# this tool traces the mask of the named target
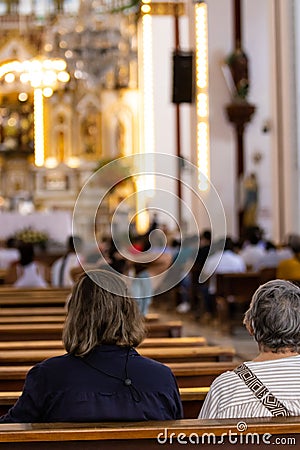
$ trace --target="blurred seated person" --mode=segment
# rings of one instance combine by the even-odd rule
[[[80,266],[79,255],[75,252],[80,249],[81,245],[81,238],[74,236],[69,236],[67,240],[67,250],[65,254],[60,258],[54,262],[51,268],[51,283],[53,287],[68,287],[72,286],[74,282],[71,274],[71,270]]]
[[[5,243],[5,247],[0,247],[0,269],[7,269],[10,265],[11,263],[16,261],[19,260],[20,256],[18,249],[16,248],[16,244],[15,239],[11,238],[9,238]]]
[[[129,291],[130,295],[137,303],[139,307],[140,311],[143,316],[147,315],[150,305],[152,301],[153,292],[151,280],[147,269],[147,265],[139,264],[133,264],[131,269],[129,269],[128,274],[130,278],[129,285]]]
[[[280,261],[285,259],[289,259],[293,257],[293,252],[291,248],[291,244],[292,244],[294,239],[298,240],[299,238],[299,236],[298,235],[290,234],[288,235],[287,236],[285,242],[278,246],[278,253]]]
[[[209,283],[209,294],[216,294],[216,279],[215,274],[230,273],[241,273],[246,272],[246,265],[242,257],[234,251],[235,246],[233,240],[229,237],[225,238],[224,251],[218,251],[208,257],[204,266],[203,270],[206,275],[211,276]]]
[[[253,295],[250,307],[245,315],[244,323],[248,331],[254,338],[258,345],[259,354],[251,361],[247,361],[234,370],[223,373],[214,380],[198,417],[202,419],[236,418],[284,416],[288,415],[295,416],[300,416],[300,357],[299,353],[300,343],[300,288],[291,282],[282,280],[272,280],[260,286]]]
[[[191,283],[192,307],[196,313],[196,317],[199,317],[200,313],[200,305],[202,299],[203,301],[206,312],[210,313],[210,305],[208,289],[209,282],[201,283],[200,285],[199,280],[200,274],[203,268],[209,253],[211,245],[211,240],[212,238],[210,229],[206,229],[201,232],[200,238],[200,244],[198,252],[193,266],[191,270]],[[200,299],[198,298],[200,293]]]
[[[84,258],[85,263],[90,266],[97,267],[104,259],[108,259],[108,252],[110,245],[111,237],[107,236],[103,236],[103,237],[97,239],[97,246],[88,252],[86,254]]]
[[[264,255],[259,258],[253,267],[254,272],[255,271],[259,271],[262,269],[273,268],[277,268],[278,265],[280,260],[280,256],[274,243],[270,241],[266,241],[265,246],[265,251]]]
[[[172,254],[169,252],[164,252],[164,249],[158,249],[146,251],[138,251],[131,246],[130,248],[123,248],[120,253],[112,239],[111,240],[109,248],[104,258],[96,264],[97,268],[109,270],[113,272],[115,271],[126,276],[131,267],[142,265],[143,267],[147,267],[147,277],[141,277],[143,278],[147,278],[147,285],[150,279],[153,293],[167,273],[167,269],[170,267],[172,260]],[[79,276],[83,273],[84,268],[80,267],[71,270],[71,275],[74,280],[78,280]]]
[[[265,256],[265,250],[262,246],[259,237],[255,234],[253,233],[249,238],[249,240],[245,247],[240,251],[240,255],[243,259],[246,265],[248,271],[249,270],[254,270],[254,268],[261,258]]]
[[[119,251],[113,238],[111,238],[109,244],[107,253],[108,257],[108,262],[110,267],[119,273],[122,274],[127,270],[126,262],[127,262],[125,257]]]
[[[20,255],[19,260],[11,264],[8,269],[5,279],[5,284],[10,284],[16,287],[41,287],[43,288],[48,286],[47,280],[49,277],[49,271],[47,267],[40,262],[35,260],[34,249],[34,245],[27,243],[22,243],[18,248]]]
[[[203,268],[203,273],[209,278],[205,284],[209,286],[206,290],[204,300],[205,311],[203,317],[198,313],[197,319],[203,319],[206,323],[215,318],[217,310],[216,295],[217,288],[216,279],[216,274],[229,273],[244,273],[246,270],[246,266],[243,260],[239,254],[235,252],[235,245],[231,237],[226,237],[223,250],[218,250],[207,258]]]
[[[157,253],[155,252],[150,252],[150,254],[146,254],[146,252],[142,252],[133,256],[135,263],[140,264],[147,264],[147,272],[149,277],[151,281],[152,290],[153,294],[159,287],[165,277],[167,276],[169,267],[171,266],[172,260],[172,253],[162,251]]]
[[[289,280],[300,280],[300,237],[295,237],[291,240],[290,244],[293,254],[292,258],[280,261],[277,268],[277,277],[282,279]]]
[[[126,286],[121,277],[107,270],[96,270],[85,273],[73,287],[63,332],[63,342],[67,353],[61,356],[53,357],[35,365],[27,374],[22,394],[16,403],[5,416],[0,417],[0,422],[80,422],[174,420],[182,418],[183,412],[179,393],[175,377],[168,367],[158,362],[141,356],[135,349],[145,337],[144,321],[134,300],[128,296]]]

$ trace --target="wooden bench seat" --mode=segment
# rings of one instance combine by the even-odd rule
[[[21,339],[26,340],[47,340],[51,339],[60,340],[62,335],[63,323],[39,323],[23,324],[17,323],[15,324],[0,324],[0,341],[17,341]],[[180,337],[182,332],[182,321],[152,322],[151,321],[146,324],[147,332],[147,337]]]
[[[85,423],[15,424],[0,424],[0,449],[11,450],[71,450],[112,450],[146,450],[160,448],[172,450],[201,448],[205,450],[218,449],[228,450],[245,448],[261,450],[268,450],[273,443],[276,449],[299,448],[300,436],[300,417],[287,417],[285,418],[271,418],[249,419],[242,421],[237,419],[199,420],[195,419],[168,421]],[[238,430],[241,426],[241,422],[245,423],[247,428],[244,432]]]
[[[1,325],[12,324],[33,324],[52,323],[63,324],[65,320],[65,314],[61,315],[48,315],[32,316],[28,315],[24,316],[0,316],[0,327]]]
[[[181,347],[187,347],[202,346],[207,345],[207,340],[203,337],[181,337],[177,338],[147,338],[140,344],[138,348],[151,348],[156,347],[160,348],[165,347],[172,347],[176,348]],[[61,340],[42,340],[40,341],[14,341],[0,342],[0,350],[5,350],[46,349],[63,349],[63,344]]]
[[[0,325],[4,324],[27,323],[64,323],[66,316],[66,312],[62,310],[61,314],[57,314],[51,315],[45,312],[39,315],[33,314],[32,316],[30,313],[30,308],[28,308],[28,314],[23,315],[19,314],[14,315],[13,311],[11,314],[5,314],[5,311],[2,310],[0,316]],[[145,321],[152,324],[158,322],[158,315],[154,316],[155,315],[150,315],[145,317]],[[10,312],[13,309],[9,308]],[[47,309],[52,309],[50,308],[44,308]]]
[[[229,362],[197,362],[191,363],[187,362],[175,363],[169,363],[167,364],[173,372],[177,380],[178,386],[183,387],[194,387],[196,386],[209,387],[215,378],[226,371],[230,371],[236,368],[238,364],[237,362]],[[0,385],[1,387],[1,380]]]
[[[243,318],[245,312],[248,308],[253,294],[260,285],[260,274],[257,272],[247,272],[243,273],[224,273],[216,275],[216,294],[218,315],[223,329],[232,332],[235,326],[242,326]]]
[[[71,290],[70,288],[58,288],[54,287],[40,288],[37,287],[33,288],[26,287],[18,288],[11,286],[0,286],[0,298],[25,297],[33,298],[34,297],[43,297],[45,298],[59,296],[65,296],[70,294]]]
[[[18,308],[0,307],[0,317],[4,317],[15,316],[13,317],[22,316],[34,316],[49,315],[51,316],[56,315],[61,316],[66,314],[66,308],[62,306],[54,307],[35,307],[31,305],[30,306]]]
[[[139,353],[143,356],[157,360],[163,363],[168,362],[186,362],[209,361],[231,361],[236,351],[231,347],[209,346],[198,346],[200,347],[160,348],[140,348]],[[66,352],[62,349],[28,349],[23,350],[0,350],[0,365],[11,365],[15,364],[22,365],[34,364],[48,358],[60,355]]]
[[[59,297],[61,296],[46,297],[40,296],[42,295],[36,296],[37,297],[28,295],[23,297],[15,296],[10,296],[7,298],[2,297],[0,292],[0,308],[9,307],[9,308],[32,307],[65,307],[67,299],[69,294],[65,296]]]

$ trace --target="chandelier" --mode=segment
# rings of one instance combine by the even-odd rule
[[[138,2],[134,0],[132,4],[126,0],[110,1],[81,0],[77,15],[58,14],[55,22],[46,30],[44,49],[46,56],[64,58],[67,63],[68,70],[76,80],[87,82],[91,86],[97,86],[106,83],[108,72],[114,80],[114,87],[127,87],[129,80],[129,74],[131,62],[137,60],[135,15]]]
[[[136,15],[139,9],[139,0],[52,0],[35,2],[30,0],[21,0],[14,2],[7,0],[0,7],[0,25],[2,29],[14,28],[19,31],[20,36],[37,48],[37,56],[47,59],[64,59],[67,64],[67,70],[73,79],[88,83],[91,87],[105,84],[109,72],[115,87],[127,87],[131,62],[137,61],[136,34]]]

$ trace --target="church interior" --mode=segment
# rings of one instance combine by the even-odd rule
[[[196,419],[214,378],[244,361],[255,360],[258,352],[253,333],[243,325],[243,319],[255,291],[263,284],[276,279],[288,280],[299,288],[300,278],[300,55],[300,2],[295,0],[75,0],[0,0],[0,419],[17,400],[29,368],[40,361],[63,353],[62,332],[66,315],[66,300],[84,272],[100,268],[119,272],[128,279],[130,295],[137,300],[149,334],[139,347],[142,354],[170,366],[178,382],[185,419]],[[112,445],[117,433],[112,425],[110,437],[100,428],[97,438],[74,428],[72,440],[86,440],[86,449],[95,448],[89,441],[102,440],[105,449]],[[42,439],[42,428],[29,428],[36,436],[26,437],[18,427],[14,438],[0,422],[0,449],[9,440],[19,443]],[[135,431],[138,437],[123,436],[123,448],[141,448],[146,433]],[[25,266],[32,264],[38,276],[37,284],[26,284]],[[59,428],[57,448],[67,448],[65,430]],[[261,430],[279,434],[271,422],[267,425],[262,422]],[[299,433],[299,422],[289,422],[294,437]],[[32,246],[32,256],[23,256],[21,246]],[[44,449],[51,447],[46,437]]]

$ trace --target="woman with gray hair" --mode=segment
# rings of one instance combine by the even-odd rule
[[[68,310],[63,333],[63,342],[67,353],[44,361],[34,366],[27,374],[22,395],[6,415],[0,418],[0,422],[73,422],[166,420],[182,418],[182,407],[178,389],[174,376],[169,368],[160,363],[141,356],[134,348],[140,344],[145,334],[144,323],[136,302],[127,295],[127,288],[121,277],[107,270],[95,270],[83,274],[73,288],[68,305]]]
[[[225,372],[213,381],[198,418],[238,418],[276,416],[300,416],[300,357],[299,353],[300,343],[300,287],[288,281],[278,279],[270,281],[260,286],[253,295],[250,307],[245,315],[244,322],[247,329],[257,342],[259,351],[258,356],[251,361],[243,363],[233,371]]]

